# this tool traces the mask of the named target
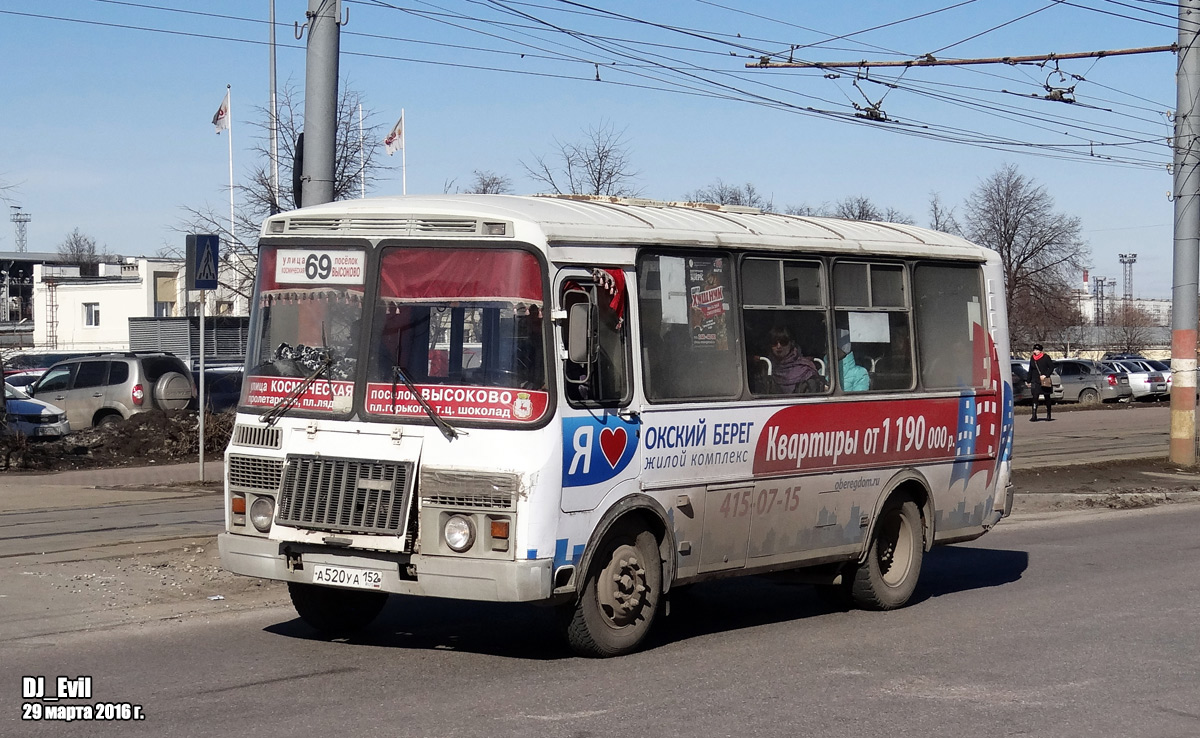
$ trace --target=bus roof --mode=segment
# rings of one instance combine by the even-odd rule
[[[530,239],[535,228],[549,245],[614,245],[629,246],[663,244],[702,247],[779,249],[940,257],[987,261],[994,252],[952,235],[910,225],[766,213],[753,208],[595,196],[415,195],[338,201],[271,216],[263,225],[263,235],[391,237],[495,237],[485,224],[512,223],[512,228],[503,235]]]

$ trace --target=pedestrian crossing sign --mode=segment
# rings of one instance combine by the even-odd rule
[[[188,234],[186,238],[186,269],[187,289],[194,290],[203,290],[216,289],[218,285],[219,237],[211,234]]]

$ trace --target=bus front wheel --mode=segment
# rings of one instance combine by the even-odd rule
[[[567,640],[572,650],[584,656],[603,657],[621,655],[635,650],[647,635],[659,610],[662,593],[662,567],[655,536],[649,531],[626,525],[612,531],[606,536],[597,552],[580,596],[572,605],[567,605],[563,615]]]
[[[341,589],[301,583],[289,582],[288,587],[293,606],[302,620],[323,635],[332,637],[350,634],[367,626],[377,617],[386,603],[388,593]]]
[[[909,499],[893,499],[886,503],[877,520],[866,561],[844,574],[851,599],[859,607],[876,610],[888,610],[898,608],[906,604],[916,587],[923,559],[924,539],[922,520],[916,503]]]

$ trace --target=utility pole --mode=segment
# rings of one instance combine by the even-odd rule
[[[306,58],[306,73],[304,119],[304,142],[302,184],[302,205],[306,206],[330,202],[334,200],[335,154],[337,127],[337,111],[341,10],[340,0],[309,0],[309,9],[306,14],[308,36]]]
[[[270,181],[271,193],[271,214],[277,213],[280,209],[278,205],[280,201],[279,165],[278,148],[278,121],[276,67],[275,0],[269,0],[269,94],[271,177]]]
[[[1179,0],[1178,13],[1177,102],[1174,123],[1174,180],[1173,185],[1174,217],[1172,343],[1172,361],[1171,418],[1169,460],[1173,463],[1189,466],[1196,465],[1196,416],[1198,297],[1200,286],[1200,146],[1200,113],[1197,108],[1200,79],[1200,49],[1195,48],[1200,20],[1200,0]]]

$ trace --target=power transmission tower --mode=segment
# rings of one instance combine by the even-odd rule
[[[16,234],[16,248],[17,252],[26,252],[27,246],[27,225],[31,220],[31,214],[22,212],[20,206],[10,206],[13,211],[11,215],[11,221],[15,224]]]
[[[1133,298],[1133,265],[1136,261],[1137,257],[1136,253],[1120,254],[1119,258],[1122,265],[1123,281],[1123,298],[1127,308]]]

